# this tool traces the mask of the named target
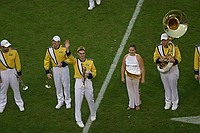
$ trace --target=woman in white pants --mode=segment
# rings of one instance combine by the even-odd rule
[[[139,110],[140,108],[141,101],[140,100],[139,86],[140,82],[143,83],[145,82],[145,74],[144,63],[142,57],[138,54],[136,54],[136,49],[135,45],[130,45],[129,48],[129,53],[125,55],[122,62],[121,73],[121,80],[124,84],[125,82],[124,74],[125,76],[126,74],[126,83],[128,94],[129,100],[129,104],[127,110],[130,110],[136,108],[134,109]]]

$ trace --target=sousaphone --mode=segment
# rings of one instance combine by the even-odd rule
[[[169,11],[164,17],[163,20],[163,28],[166,34],[168,34],[169,37],[174,38],[179,38],[185,34],[188,28],[188,25],[185,13],[184,13],[180,10],[173,10]],[[162,66],[161,65],[157,65],[158,72],[159,71],[164,73],[170,70],[173,65],[173,63],[166,63],[166,65]],[[172,54],[171,56],[174,57],[175,53],[175,48],[173,43],[171,42],[170,42],[173,47]]]
[[[185,13],[184,13],[180,10],[172,10],[170,11],[164,16],[163,21],[163,26],[164,30],[170,37],[174,38],[178,38],[184,35],[186,32],[188,28],[188,25]]]

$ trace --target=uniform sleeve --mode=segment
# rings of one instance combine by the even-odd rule
[[[21,66],[19,55],[17,51],[16,52],[15,65],[18,76],[21,76],[22,75]]]
[[[44,67],[46,74],[50,73],[49,66],[50,68],[50,60],[51,58],[47,49],[46,54],[44,60]]]
[[[94,64],[94,62],[92,62],[91,73],[92,71],[92,77],[95,78],[97,73],[96,72],[96,68]]]
[[[160,55],[156,46],[153,58],[153,60],[155,63],[159,63],[158,59],[159,60],[160,59]]]
[[[67,66],[70,61],[68,57],[65,55],[65,60],[60,63],[62,63],[62,67],[63,67]]]
[[[176,65],[177,64],[181,62],[181,54],[179,49],[177,45],[175,48],[175,58],[174,56],[175,60]]]
[[[70,53],[72,52],[66,53],[67,55],[67,59],[66,60],[69,64],[73,64],[73,66],[76,62],[76,58]]]
[[[62,67],[64,67],[68,65],[70,61],[67,55],[66,49],[64,48],[65,57],[64,61],[60,62],[62,63]]]
[[[195,47],[194,58],[194,74],[199,74],[199,54],[197,48],[198,47]]]

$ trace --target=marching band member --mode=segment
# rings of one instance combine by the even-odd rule
[[[89,5],[88,10],[93,10],[94,7],[95,9],[95,1],[94,3],[95,0],[89,0]],[[101,3],[101,0],[96,0],[97,6],[98,5],[102,4]]]
[[[129,53],[125,55],[122,62],[121,71],[121,80],[124,84],[125,82],[124,74],[125,76],[126,74],[126,83],[129,99],[129,104],[127,110],[130,110],[135,108],[137,110],[141,109],[140,108],[141,100],[140,102],[139,86],[140,82],[143,83],[145,82],[145,72],[144,63],[142,57],[138,54],[136,52],[136,46],[134,45],[130,45],[128,51]]]
[[[177,45],[175,45],[169,40],[169,36],[165,33],[164,32],[161,36],[161,44],[158,44],[155,50],[153,59],[154,61],[158,66],[158,70],[160,70],[160,74],[162,82],[164,87],[165,93],[165,104],[164,109],[167,110],[171,108],[171,110],[176,110],[178,107],[179,100],[178,93],[177,84],[179,77],[179,72],[178,65],[181,61],[181,56],[180,51]],[[162,68],[161,70],[159,69]]]
[[[80,46],[77,50],[78,58],[75,58],[71,53],[69,49],[70,46],[69,41],[70,40],[66,40],[65,44],[68,58],[70,59],[70,64],[73,64],[74,69],[75,87],[75,118],[76,122],[79,127],[83,128],[84,126],[82,119],[81,112],[81,108],[84,95],[85,96],[89,106],[90,111],[91,121],[95,121],[96,119],[96,111],[94,102],[93,91],[93,87],[91,79],[95,78],[96,74],[96,69],[93,60],[89,59],[85,57],[86,53],[85,48],[82,46]]]
[[[15,102],[21,112],[22,112],[25,110],[24,105],[24,103],[21,96],[19,88],[19,80],[23,79],[22,78],[22,76],[21,65],[19,55],[16,49],[12,49],[11,47],[11,43],[8,42],[8,40],[2,40],[1,43],[2,50],[0,52],[0,62],[1,60],[0,67],[0,75],[2,83],[1,82],[0,97],[0,112],[1,114],[4,110],[6,106],[7,102],[7,93],[9,86],[10,85],[14,93],[14,96]]]
[[[196,47],[195,45],[194,59],[194,76],[196,80],[199,80],[200,79],[199,74],[200,60],[200,47],[198,44]]]
[[[52,46],[48,47],[46,53],[44,60],[44,66],[47,76],[48,79],[52,79],[52,75],[50,72],[50,63],[51,63],[53,67],[52,72],[53,70],[53,76],[56,89],[57,101],[58,102],[55,108],[58,109],[60,109],[64,104],[65,102],[66,106],[66,110],[67,109],[71,108],[70,87],[70,78],[68,65],[67,61],[66,48],[61,46],[60,43],[60,37],[58,36],[54,36],[52,40]],[[63,91],[64,89],[64,93]]]

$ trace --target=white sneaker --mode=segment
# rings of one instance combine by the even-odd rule
[[[2,108],[0,108],[0,113],[3,113],[4,109]]]
[[[71,108],[71,104],[66,104],[66,109],[70,109]]]
[[[96,0],[97,5],[100,5],[101,4],[101,0]]]
[[[90,6],[89,5],[88,10],[94,10],[92,9],[96,6]]]
[[[164,110],[165,109],[166,110],[170,109],[171,105],[172,104],[165,104]]]
[[[84,128],[84,125],[82,121],[76,123],[80,128]]]
[[[63,102],[58,102],[58,103],[55,108],[58,109],[59,109],[63,106]]]
[[[178,105],[172,105],[172,109],[170,110],[175,111],[178,107]]]
[[[96,120],[96,116],[91,116],[91,121],[95,121]]]
[[[22,106],[19,107],[20,112],[24,112],[25,110],[26,109]]]

